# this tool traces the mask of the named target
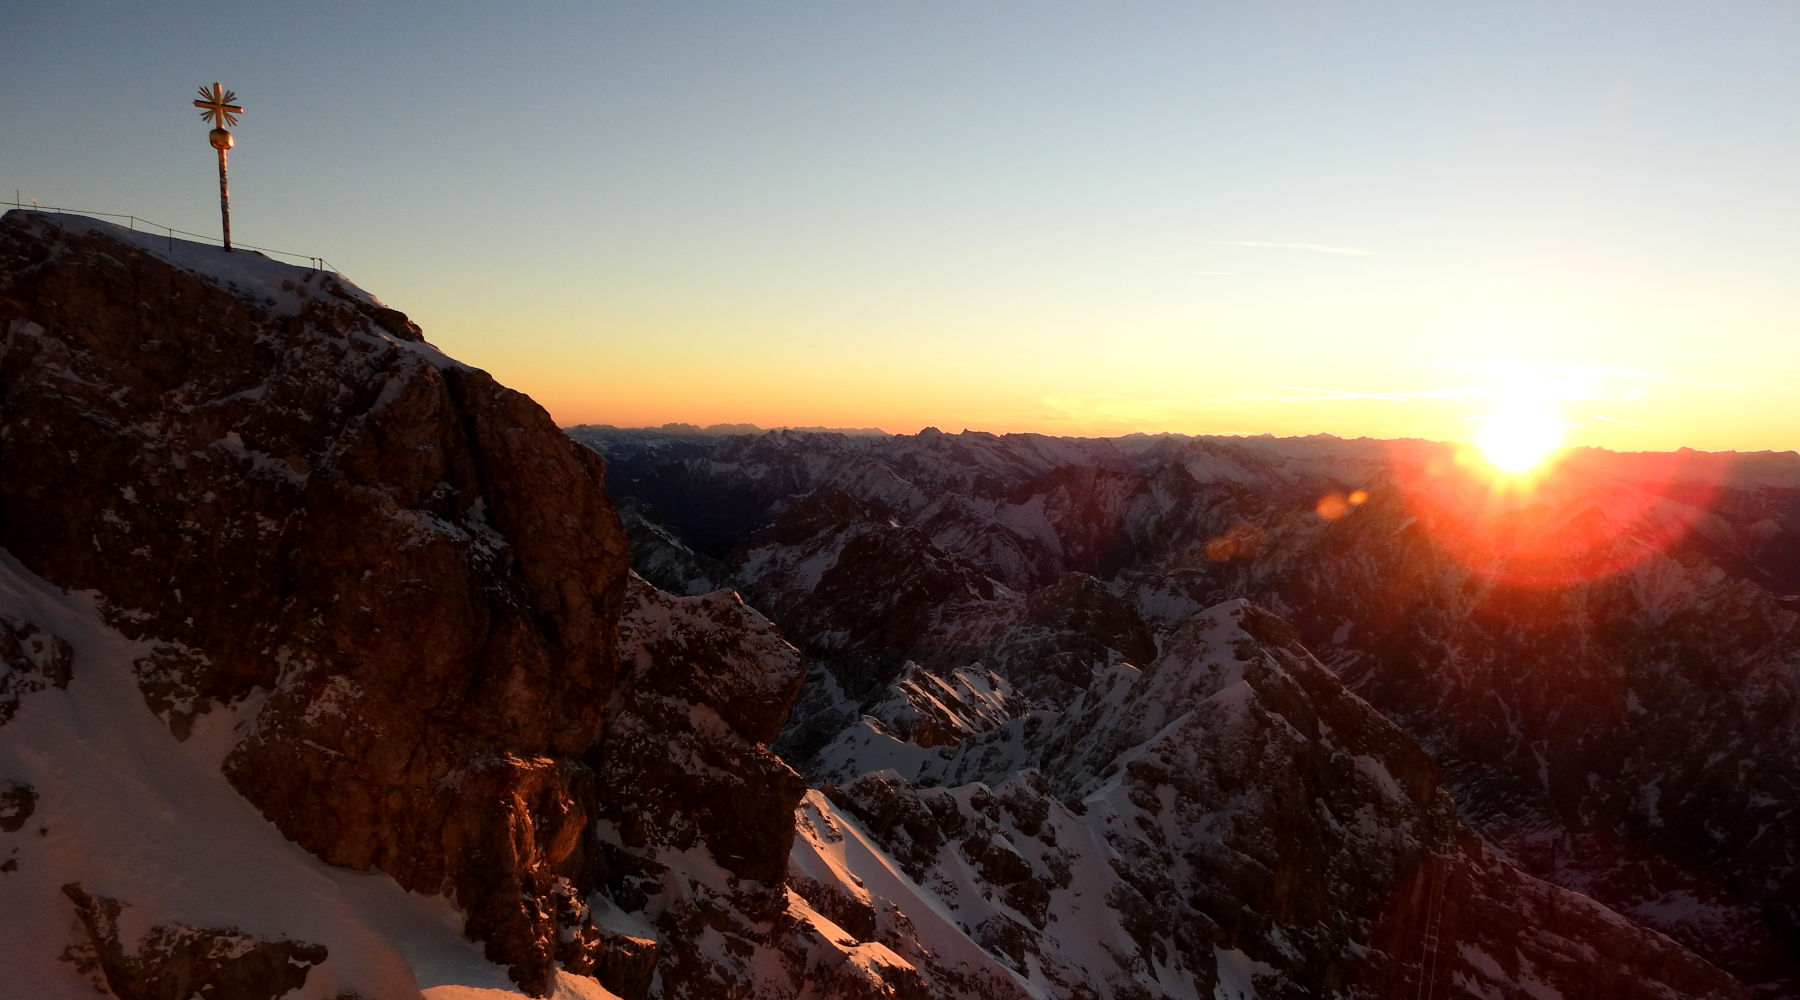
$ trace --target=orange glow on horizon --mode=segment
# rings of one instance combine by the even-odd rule
[[[1718,405],[1717,394],[1653,372],[1629,384],[1480,362],[1425,371],[1418,379],[1304,376],[1295,380],[1345,385],[1358,393],[1285,389],[1277,372],[1248,370],[1225,379],[1211,371],[1197,381],[1185,364],[1137,365],[1127,371],[1019,372],[989,357],[966,363],[939,349],[845,367],[841,359],[803,357],[788,353],[691,352],[672,365],[647,352],[636,339],[615,351],[608,342],[529,355],[485,329],[431,340],[435,346],[535,398],[560,426],[603,423],[623,427],[736,424],[775,427],[877,428],[893,434],[911,434],[928,425],[942,430],[1103,437],[1143,434],[1301,437],[1325,433],[1342,439],[1417,440],[1469,443],[1471,459],[1490,472],[1529,464],[1529,458],[1501,458],[1502,446],[1477,444],[1501,433],[1474,421],[1485,408],[1511,413],[1508,391],[1515,386],[1561,411],[1562,448],[1592,447],[1621,452],[1670,451],[1684,447],[1710,451],[1790,450],[1800,438],[1800,411],[1789,406],[1765,417],[1760,386],[1744,385],[1729,407]],[[646,337],[653,344],[680,338]]]

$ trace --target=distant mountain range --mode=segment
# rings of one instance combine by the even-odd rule
[[[1800,850],[1800,455],[1572,453],[1532,491],[1494,492],[1445,445],[1416,441],[1139,436],[1113,440],[934,432],[872,440],[790,432],[677,443],[653,433],[572,431],[608,458],[608,489],[622,501],[636,567],[675,591],[738,587],[808,654],[814,676],[777,748],[816,782],[853,789],[883,773],[923,792],[978,780],[997,787],[1024,767],[1050,777],[1057,801],[1078,804],[1093,786],[1092,772],[1067,771],[1056,750],[1090,729],[1096,698],[1170,658],[1172,642],[1210,609],[1245,597],[1288,623],[1279,632],[1304,645],[1338,682],[1419,743],[1481,849],[1531,875],[1582,893],[1693,948],[1771,996],[1795,996]],[[1195,918],[1179,906],[1156,913],[1157,927]],[[1145,752],[1126,741],[1113,747],[1126,760]]]
[[[704,427],[686,423],[671,422],[655,428],[639,429],[669,437],[714,437],[763,433],[766,429],[753,424],[715,424]],[[877,428],[782,427],[774,429],[819,433],[832,433],[850,436],[886,436],[887,432]],[[607,424],[591,425],[583,424],[568,428],[570,432],[601,434],[620,433],[622,429]]]

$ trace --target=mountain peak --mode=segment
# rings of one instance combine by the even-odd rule
[[[223,752],[223,777],[285,835],[335,866],[379,870],[412,892],[453,894],[487,953],[535,991],[548,990],[559,921],[540,901],[590,863],[593,774],[580,758],[598,738],[617,669],[613,635],[625,598],[626,551],[618,519],[602,488],[603,462],[567,439],[536,403],[430,348],[406,317],[334,275],[196,244],[175,243],[90,220],[13,211],[0,220],[0,320],[7,332],[0,368],[0,541],[29,570],[64,588],[98,592],[107,626],[144,645],[122,669],[175,739],[188,739],[206,716],[242,715]]]

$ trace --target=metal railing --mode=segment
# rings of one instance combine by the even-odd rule
[[[24,201],[15,193],[14,208],[50,213],[79,215],[111,220],[127,220],[127,228],[135,231],[138,224],[144,224],[150,234],[156,229],[163,229],[172,246],[174,235],[178,234],[216,245],[223,245],[219,237],[177,229],[129,214],[38,205],[35,200]],[[328,270],[337,274],[338,270],[322,257],[238,243],[234,243],[232,248],[251,250],[280,257],[306,261],[314,270]]]

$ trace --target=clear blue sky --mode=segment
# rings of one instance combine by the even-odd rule
[[[319,255],[423,324],[433,342],[541,399],[562,422],[740,421],[1111,433],[1128,430],[1455,436],[1494,401],[1525,391],[1556,400],[1575,439],[1617,447],[1796,448],[1800,430],[1788,387],[1800,365],[1800,3],[1262,4],[521,4],[8,4],[0,21],[0,187],[46,204],[125,212],[198,232],[217,227],[213,158],[190,100],[199,84],[222,81],[247,107],[231,162],[236,241]]]

